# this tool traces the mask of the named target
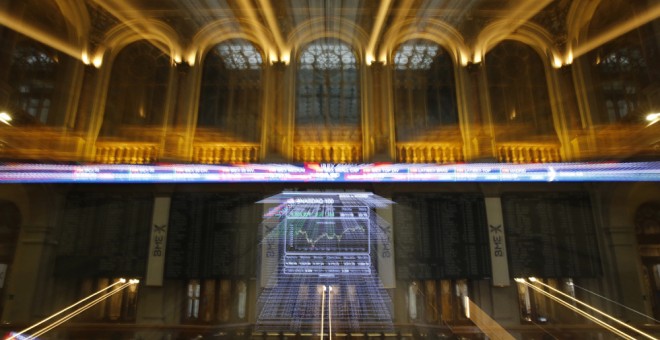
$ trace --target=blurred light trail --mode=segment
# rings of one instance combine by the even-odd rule
[[[639,15],[609,29],[603,32],[592,39],[578,45],[571,51],[568,52],[572,54],[571,59],[574,59],[616,38],[660,17],[660,3],[659,3],[645,11],[641,11]]]
[[[83,49],[75,45],[52,34],[52,31],[47,31],[34,26],[27,22],[17,19],[11,14],[0,10],[0,25],[6,26],[8,28],[44,44],[51,47],[72,57],[79,60],[83,60]]]
[[[72,308],[86,301],[95,296],[104,292],[108,289],[116,285],[121,283],[125,283],[127,281],[124,279],[120,279],[120,280],[94,293],[57,312],[48,317],[29,327],[18,332],[14,335],[6,340],[12,340],[30,330],[38,326]]]
[[[368,65],[375,61],[376,61],[375,52],[376,43],[381,35],[382,29],[384,23],[390,8],[391,0],[382,0],[379,7],[368,44],[366,50],[366,55],[367,59],[366,62]],[[379,61],[385,61],[384,59]]]
[[[516,278],[515,281],[533,289],[543,295],[571,310],[579,314],[593,322],[599,325],[613,333],[625,339],[635,340],[635,338],[614,327],[584,311],[561,299],[532,284],[528,283],[524,278]]]
[[[600,314],[621,325],[650,339],[656,339],[656,338],[628,324],[600,310],[579,300],[540,281],[530,277],[529,280],[533,284],[537,284],[541,285],[562,296],[570,299],[574,301],[582,306],[586,307]]]
[[[571,285],[576,288],[580,289],[591,294],[603,299],[607,301],[615,304],[628,310],[637,314],[645,317],[658,323],[660,323],[660,320],[654,318],[648,315],[642,313],[629,307],[622,304],[590,290],[586,288],[578,286],[577,284],[573,283]]]
[[[124,279],[124,283],[118,287],[107,293],[88,303],[80,308],[56,321],[52,324],[33,334],[27,340],[32,340],[59,326],[60,325],[90,308],[109,297],[117,293],[131,285],[135,284],[140,281],[130,279],[127,283]],[[122,283],[122,280],[117,282]]]

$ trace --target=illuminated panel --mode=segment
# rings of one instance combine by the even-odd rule
[[[443,165],[439,164],[407,164],[385,163],[349,164],[322,164],[316,163],[294,164],[255,164],[209,165],[175,164],[143,165],[79,165],[57,164],[12,164],[0,165],[0,183],[202,183],[277,182],[314,182],[318,183],[339,182],[537,182],[634,181],[660,181],[660,162],[639,162],[635,163],[564,163],[518,164],[484,163]]]
[[[264,213],[261,271],[259,279],[262,288],[258,298],[258,315],[255,325],[255,331],[269,333],[291,332],[310,333],[326,332],[339,333],[391,332],[393,328],[391,310],[391,300],[378,275],[383,266],[376,266],[376,252],[386,244],[390,246],[388,237],[381,235],[386,224],[377,216],[375,208],[389,206],[392,202],[370,192],[324,192],[287,191],[264,199],[258,203],[269,204]]]
[[[285,220],[285,234],[284,245],[285,251],[284,274],[370,274],[371,261],[370,256],[370,209],[365,206],[304,205],[294,207],[288,214]]]

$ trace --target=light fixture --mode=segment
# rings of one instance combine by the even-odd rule
[[[645,119],[648,123],[646,126],[648,127],[660,121],[660,113],[656,113],[650,113],[646,115]]]
[[[99,68],[101,67],[102,63],[102,59],[103,59],[102,55],[98,54],[100,55],[96,55],[92,61],[93,66],[98,69]]]
[[[645,119],[650,122],[654,122],[660,120],[660,113],[650,113],[646,115]]]
[[[6,112],[0,112],[0,122],[5,123],[3,124],[11,125],[10,122],[12,121],[12,117]]]

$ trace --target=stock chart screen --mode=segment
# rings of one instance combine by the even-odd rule
[[[292,205],[285,218],[285,232],[284,245],[285,251],[284,272],[288,274],[369,274],[371,265],[370,256],[370,209],[366,206],[306,205]]]

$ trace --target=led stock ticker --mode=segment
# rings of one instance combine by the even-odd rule
[[[216,165],[176,164],[132,165],[70,164],[39,164],[7,163],[0,166],[0,183],[203,183],[284,182],[350,183],[361,182],[550,182],[603,181],[660,181],[660,162],[633,162],[623,163],[613,162],[611,163],[554,163],[520,164],[486,163],[454,164],[412,164],[390,163],[340,164],[309,163],[299,164],[238,164]]]

